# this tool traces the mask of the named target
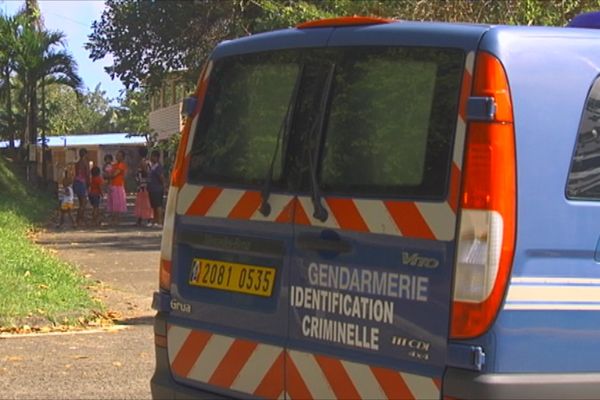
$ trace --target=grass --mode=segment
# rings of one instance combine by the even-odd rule
[[[91,284],[77,270],[68,264],[61,261],[48,251],[32,242],[30,238],[35,226],[43,223],[55,207],[56,201],[53,196],[28,189],[6,159],[0,156],[0,326],[75,324],[83,322],[93,314],[94,310],[100,310],[102,305],[92,300],[85,287]]]

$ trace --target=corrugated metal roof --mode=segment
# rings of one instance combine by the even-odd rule
[[[48,147],[81,147],[97,145],[117,145],[146,144],[146,139],[142,136],[129,136],[129,133],[106,133],[102,134],[69,135],[63,136],[47,136],[47,143]],[[0,148],[4,148],[8,147],[8,141],[0,141]],[[19,143],[18,139],[15,144],[17,147]],[[41,138],[37,140],[41,143]]]

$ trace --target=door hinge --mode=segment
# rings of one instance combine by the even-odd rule
[[[467,121],[493,121],[496,113],[496,103],[494,97],[469,97],[467,101]]]
[[[481,370],[482,369],[485,362],[486,357],[484,352],[482,348],[478,346],[474,346],[473,348],[472,346],[473,354],[473,364],[477,370]]]
[[[463,344],[451,343],[448,346],[448,364],[449,366],[472,370],[481,371],[485,364],[486,358],[485,352],[481,346],[467,345]]]

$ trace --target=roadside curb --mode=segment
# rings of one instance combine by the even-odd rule
[[[5,339],[17,339],[21,338],[44,337],[50,336],[69,335],[87,334],[104,333],[110,333],[132,328],[131,325],[113,325],[101,328],[87,329],[64,331],[47,332],[19,333],[0,333],[0,340]]]

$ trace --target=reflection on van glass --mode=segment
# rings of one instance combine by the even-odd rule
[[[227,57],[216,62],[193,143],[188,177],[191,182],[240,185],[259,189],[270,176],[274,186],[306,190],[310,187],[309,156],[316,159],[317,182],[322,192],[374,194],[440,199],[445,195],[450,168],[450,157],[458,113],[459,91],[464,61],[464,51],[453,49],[377,47],[356,49],[341,48],[288,50]],[[331,86],[324,84],[335,65]],[[311,129],[322,117],[322,129]],[[282,126],[286,126],[286,135],[281,136]],[[273,159],[273,174],[268,172]]]
[[[600,85],[597,80],[594,84],[587,101],[585,110],[579,130],[578,138],[569,176],[567,188],[567,197],[574,199],[583,199],[596,200],[600,199],[600,115]]]

